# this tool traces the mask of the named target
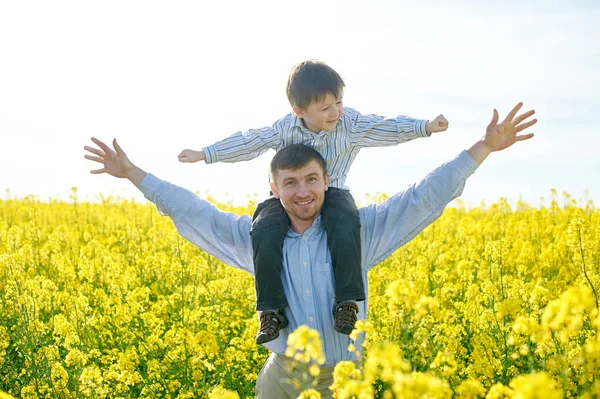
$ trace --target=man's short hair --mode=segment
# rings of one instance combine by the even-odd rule
[[[275,154],[271,162],[270,167],[271,179],[274,184],[278,169],[282,170],[286,169],[293,170],[303,167],[315,159],[322,169],[323,176],[325,176],[327,172],[327,165],[325,160],[319,152],[312,148],[303,144],[295,144],[284,148]]]
[[[288,79],[286,92],[289,101],[292,107],[296,106],[305,110],[311,102],[322,100],[329,92],[337,98],[341,97],[345,85],[343,80],[337,72],[323,62],[318,60],[307,60],[296,65],[291,71]]]

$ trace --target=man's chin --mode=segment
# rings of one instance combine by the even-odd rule
[[[296,216],[300,219],[306,221],[313,220],[318,216],[318,212],[314,210],[303,209],[297,212],[296,211]]]

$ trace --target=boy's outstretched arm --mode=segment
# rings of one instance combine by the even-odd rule
[[[228,137],[198,151],[187,149],[182,151],[178,156],[180,162],[188,163],[204,161],[208,164],[216,162],[227,162],[231,163],[250,160],[259,156],[270,149],[277,149],[281,141],[278,126],[289,121],[281,120],[276,122],[272,127],[266,127],[258,129],[251,129],[243,133],[240,131]]]
[[[352,146],[364,148],[369,147],[376,147],[393,146],[419,138],[431,136],[432,133],[442,132],[448,129],[449,124],[447,119],[443,115],[439,115],[432,120],[417,119],[406,116],[400,115],[392,117],[388,117],[372,114],[363,114],[351,108],[345,108],[344,113],[346,117],[347,128]]]

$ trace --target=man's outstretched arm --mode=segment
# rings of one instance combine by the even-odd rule
[[[103,168],[90,171],[94,174],[106,173],[118,178],[125,178],[129,180],[143,193],[146,198],[155,203],[160,213],[171,217],[179,233],[192,243],[225,263],[242,269],[253,275],[252,251],[249,233],[251,224],[250,217],[246,215],[242,216],[226,212],[222,212],[190,191],[161,180],[133,164],[115,140],[113,140],[114,150],[109,147],[98,139],[91,139],[99,148],[86,146],[83,148],[93,155],[86,154],[85,158],[102,164]]]
[[[368,269],[379,263],[401,246],[408,242],[439,217],[447,204],[462,193],[466,180],[492,152],[501,151],[511,146],[516,142],[530,139],[534,133],[522,135],[517,134],[535,124],[538,120],[524,121],[534,114],[534,110],[515,117],[522,105],[520,102],[508,115],[502,123],[498,124],[498,114],[496,110],[483,138],[474,144],[468,151],[464,151],[453,160],[442,165],[425,177],[422,181],[391,197],[382,204],[361,209],[361,233],[363,245],[363,265]]]

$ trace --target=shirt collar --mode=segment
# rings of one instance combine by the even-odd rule
[[[293,111],[292,114],[292,123],[294,127],[297,127],[314,135],[319,135],[323,133],[327,133],[327,131],[322,131],[318,133],[315,133],[311,131],[306,127],[304,125],[302,118],[298,117]],[[338,126],[341,122],[344,114],[342,114],[342,118],[337,122],[336,126]]]
[[[295,232],[290,228],[287,233],[287,236],[294,238],[301,238],[309,240],[317,233],[322,229],[322,217],[320,214],[313,222],[313,224],[302,234]]]
[[[303,123],[301,118],[297,116],[293,111],[292,113],[292,117],[293,125],[302,129],[306,129],[306,128]]]

